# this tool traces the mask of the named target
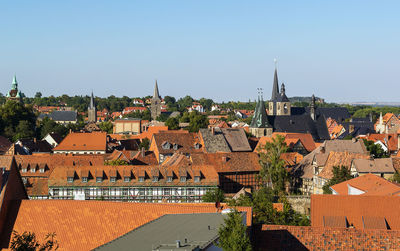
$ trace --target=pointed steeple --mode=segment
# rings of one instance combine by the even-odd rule
[[[271,101],[275,101],[279,96],[279,86],[278,82],[277,67],[275,66],[274,78],[272,92]]]
[[[158,88],[157,79],[155,82],[155,86],[154,91],[153,98],[157,98],[160,99],[159,91]]]
[[[90,104],[89,108],[92,109],[94,108],[94,99],[93,90],[91,94]]]
[[[264,100],[263,101],[262,95],[260,95],[258,97],[258,101],[256,105],[255,111],[250,125],[251,128],[267,128],[271,127],[268,121],[266,111]]]
[[[18,88],[18,83],[16,77],[16,75],[14,75],[12,83],[12,90],[17,90]]]

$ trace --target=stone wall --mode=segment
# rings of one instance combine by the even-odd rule
[[[256,245],[255,250],[397,250],[400,246],[400,231],[386,230],[367,230],[343,228],[324,228],[308,227],[290,226],[268,225],[263,225],[261,229],[255,232],[255,241]]]
[[[310,215],[311,200],[309,195],[300,195],[298,196],[287,196],[288,201],[291,205],[293,209],[297,212],[302,213],[300,214]]]

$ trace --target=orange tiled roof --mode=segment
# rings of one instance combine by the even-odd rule
[[[74,132],[68,134],[60,144],[53,149],[55,151],[106,151],[107,137],[107,133],[105,132],[78,133]]]
[[[214,203],[199,203],[195,204],[185,203],[176,204],[136,203],[93,201],[49,200],[22,200],[16,220],[13,229],[20,233],[27,231],[34,232],[40,241],[46,234],[54,232],[60,245],[59,250],[90,250],[117,238],[126,233],[138,227],[167,214],[200,213],[215,213],[216,209]],[[247,218],[248,226],[250,226],[252,213],[250,207],[238,207],[237,210],[247,212]]]
[[[361,195],[400,195],[400,185],[390,182],[376,175],[372,174],[367,174],[342,182],[331,187],[336,192],[340,195],[348,195],[349,186],[356,188],[365,192]]]
[[[265,136],[266,137],[261,137],[258,143],[256,148],[256,152],[258,151],[257,148],[263,146],[267,142],[272,142],[272,137],[276,137],[274,136],[276,135],[280,135],[284,137],[286,142],[289,147],[294,144],[298,141],[300,141],[307,151],[311,152],[312,151],[316,148],[316,145],[313,139],[311,134],[297,133],[284,133],[274,132],[271,137]]]
[[[178,131],[173,131],[161,132],[153,134],[152,142],[153,140],[157,148],[159,153],[164,154],[168,154],[176,152],[190,153],[201,152],[203,151],[202,146],[197,149],[195,147],[195,143],[200,143],[200,138],[198,133],[192,133],[180,132],[180,130],[176,130]],[[166,149],[161,146],[166,143],[170,143],[170,148]],[[173,146],[176,144],[178,147],[178,149],[174,149]],[[154,151],[156,149],[149,149]]]
[[[365,139],[370,140],[375,142],[380,141],[386,145],[388,147],[389,151],[394,151],[398,150],[398,136],[395,134],[383,134],[373,133],[375,134],[370,134],[364,137]]]
[[[366,218],[375,218],[377,217],[384,218],[387,222],[391,230],[400,230],[400,211],[398,210],[400,203],[400,196],[364,196],[342,195],[311,195],[311,219],[312,227],[324,227],[324,216],[345,216],[349,225],[353,225],[357,229],[365,229],[364,224]],[[375,227],[371,225],[369,229],[370,229]]]
[[[300,154],[296,152],[288,152],[286,153],[282,153],[280,157],[280,159],[284,160],[287,166],[293,166],[297,164],[301,161],[303,160],[303,155]]]
[[[331,179],[333,176],[333,167],[336,166],[344,166],[350,169],[351,165],[351,162],[355,159],[369,159],[370,157],[369,155],[363,154],[344,152],[332,152],[334,151],[330,152],[328,157],[322,170],[318,175],[320,177],[327,179]]]

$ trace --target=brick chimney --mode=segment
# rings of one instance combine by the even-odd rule
[[[141,156],[144,157],[145,157],[145,149],[143,146],[141,149]]]

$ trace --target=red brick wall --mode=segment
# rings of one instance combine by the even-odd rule
[[[396,250],[400,248],[400,231],[384,230],[365,230],[353,229],[331,228],[304,227],[292,226],[267,225],[263,225],[261,230],[254,232],[255,236],[256,250]]]

